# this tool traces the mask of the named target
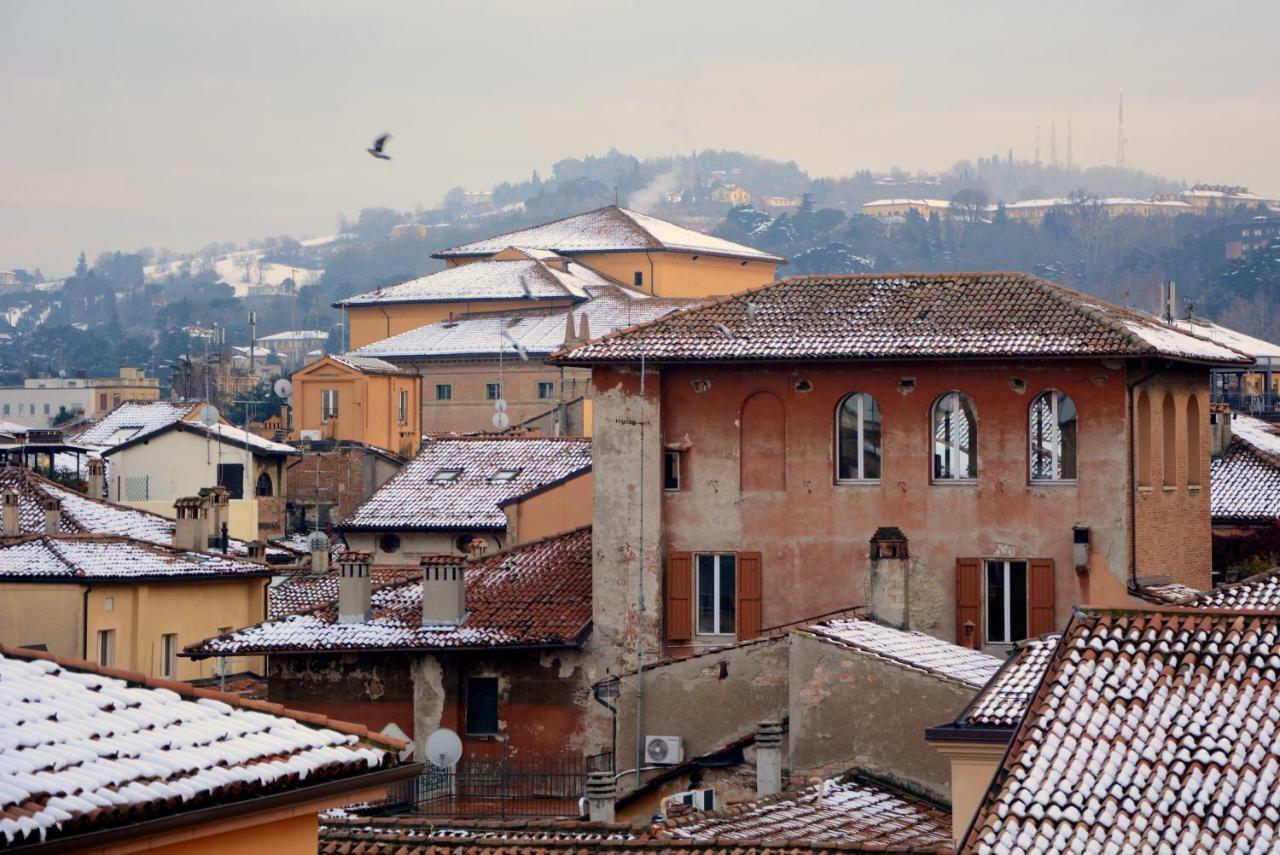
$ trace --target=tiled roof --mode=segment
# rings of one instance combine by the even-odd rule
[[[364,356],[353,352],[329,357],[335,362],[365,374],[372,374],[413,376],[413,372],[380,359],[368,356]]]
[[[464,314],[456,318],[426,325],[368,344],[348,355],[393,359],[419,359],[487,356],[496,357],[501,351],[509,360],[519,358],[511,342],[516,342],[531,355],[542,357],[561,349],[565,344],[568,318],[572,316],[577,330],[585,317],[591,335],[600,335],[670,314],[680,308],[701,301],[650,297],[612,285],[590,289],[591,299],[575,306]]]
[[[1203,338],[1207,338],[1258,358],[1267,358],[1280,359],[1280,345],[1244,334],[1232,329],[1201,319],[1174,319],[1173,325]]]
[[[1242,414],[1234,414],[1232,418],[1232,440],[1222,457],[1212,459],[1210,469],[1210,493],[1211,515],[1216,523],[1268,523],[1280,518],[1280,432],[1274,425]]]
[[[458,627],[422,626],[422,579],[383,587],[373,592],[371,619],[362,623],[338,623],[336,603],[330,602],[309,612],[272,620],[192,645],[186,652],[199,656],[322,651],[479,649],[515,646],[578,646],[586,635],[592,616],[591,531],[587,527],[467,562],[465,584],[466,617]]]
[[[499,504],[591,469],[591,442],[589,438],[501,437],[428,437],[413,460],[374,492],[366,502],[335,527],[341,531],[378,530],[394,531],[471,529],[506,530],[507,519]],[[504,470],[519,470],[510,480],[498,474]],[[451,480],[446,480],[449,470],[459,470]]]
[[[155,431],[192,416],[204,402],[181,402],[155,401],[151,402],[124,402],[79,434],[67,438],[89,445],[111,446]]]
[[[567,254],[597,252],[614,252],[664,250],[754,260],[781,262],[780,258],[746,246],[679,226],[651,216],[615,206],[603,208],[447,249],[433,254],[438,258],[495,254],[510,246],[534,248]]]
[[[1157,356],[1194,362],[1252,364],[1252,357],[1178,330],[1144,314],[1117,306],[1025,273],[983,272],[790,277],[756,290],[720,299],[565,351],[559,359],[570,364],[647,359],[657,361],[770,360],[952,357],[1008,357]]]
[[[347,298],[334,303],[336,307],[401,303],[460,302],[495,300],[587,300],[587,287],[602,284],[607,280],[579,264],[570,264],[562,271],[540,260],[507,260],[503,261],[480,261],[449,268],[399,284]]]
[[[93,499],[40,476],[27,469],[16,467],[0,467],[0,493],[9,488],[15,490],[19,498],[19,523],[21,534],[45,533],[45,516],[40,504],[42,497],[57,498],[61,503],[61,532],[68,533],[115,535],[166,546],[172,545],[175,524],[172,520],[150,512],[102,500]],[[228,538],[228,554],[245,557],[248,553],[248,544],[243,541]],[[293,552],[286,547],[267,548],[268,559],[286,561],[293,557]]]
[[[295,341],[304,340],[312,340],[327,339],[329,334],[326,330],[289,330],[261,337],[256,340],[260,342]]]
[[[1058,633],[1021,641],[1010,653],[1009,658],[957,720],[957,724],[967,727],[1013,728],[1019,722],[1042,677],[1059,639]]]
[[[1043,682],[1023,720],[965,838],[964,852],[1271,852],[1280,847],[1280,742],[1280,669],[1276,668],[1280,615],[1167,609],[1127,610],[1086,609],[1076,613],[1064,631]]]
[[[1141,599],[1158,604],[1175,604],[1182,600],[1199,595],[1201,590],[1180,583],[1167,582],[1163,583],[1142,585],[1132,592]]]
[[[289,445],[268,440],[255,434],[233,426],[224,424],[207,425],[198,422],[174,421],[166,425],[122,441],[103,451],[102,456],[106,458],[141,442],[148,442],[170,431],[176,431],[192,433],[240,448],[246,448],[256,454],[266,456],[282,456],[298,454],[297,450]]]
[[[1280,611],[1280,567],[1241,581],[1200,593],[1180,601],[1180,605],[1198,608],[1219,609]]]
[[[0,580],[137,580],[161,578],[166,580],[270,576],[272,571],[265,565],[210,553],[186,552],[148,542],[108,535],[60,534],[34,534],[0,539]]]
[[[274,619],[313,609],[338,598],[338,571],[336,567],[323,574],[300,572],[289,574],[280,584],[269,587],[267,618]],[[371,578],[374,589],[419,578],[423,570],[417,567],[394,567],[372,566]]]
[[[836,619],[806,627],[803,631],[825,640],[840,644],[903,665],[977,688],[983,686],[1000,667],[1001,661],[995,657],[950,643],[920,632],[899,630],[867,619]]]
[[[327,781],[350,778],[395,765],[397,742],[315,716],[289,712],[281,707],[167,681],[159,681],[28,650],[0,647],[0,832],[6,846],[55,841],[230,803],[242,803],[250,809],[255,798]],[[377,744],[362,744],[360,736],[375,740]]]
[[[694,813],[664,822],[658,831],[685,840],[746,841],[761,840],[814,843],[928,848],[951,845],[951,816],[934,805],[888,787],[862,774],[847,774],[797,790],[708,813]]]

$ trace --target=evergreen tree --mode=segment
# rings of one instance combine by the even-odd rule
[[[87,260],[84,252],[82,251],[79,255],[74,274],[77,278],[82,278],[86,276],[88,272]]]

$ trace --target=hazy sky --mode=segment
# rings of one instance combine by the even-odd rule
[[[957,160],[998,152],[1030,157],[1035,126],[1057,121],[1059,152],[1065,155],[1065,122],[1073,119],[1075,160],[1086,165],[1115,162],[1117,87],[1125,83],[1128,164],[1179,179],[1239,183],[1280,196],[1280,68],[1274,60],[1280,3],[952,2],[617,2],[237,2],[0,0],[0,268],[41,266],[48,275],[68,273],[77,253],[153,246],[188,251],[215,240],[241,241],[269,234],[331,234],[339,211],[354,214],[362,207],[432,205],[454,184],[478,189],[559,160],[616,148],[642,156],[731,147],[796,162],[815,175],[845,174],[859,168],[944,168]],[[384,129],[393,132],[391,163],[376,162],[362,151]]]

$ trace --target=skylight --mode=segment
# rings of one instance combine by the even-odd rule
[[[488,479],[490,483],[505,483],[513,481],[519,475],[522,470],[521,468],[500,468],[493,473]]]
[[[462,468],[442,468],[437,470],[430,478],[431,483],[443,484],[444,483],[451,483],[457,480],[462,472]]]

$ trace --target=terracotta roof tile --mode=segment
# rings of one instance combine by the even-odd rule
[[[1280,518],[1280,428],[1240,413],[1232,416],[1232,441],[1222,456],[1211,461],[1210,472],[1211,517],[1217,523],[1271,523]]]
[[[976,688],[983,686],[1001,666],[1001,661],[995,657],[947,642],[924,633],[900,630],[871,620],[854,618],[830,620],[807,627],[803,631],[825,640],[851,647],[881,658]]]
[[[986,685],[957,721],[960,726],[1010,728],[1018,724],[1043,675],[1059,639],[1059,634],[1051,634],[1018,643],[1001,669]]]
[[[274,619],[313,609],[338,598],[338,569],[332,568],[324,574],[314,574],[307,572],[292,573],[268,590],[268,619]],[[422,572],[419,567],[373,566],[370,571],[374,590],[385,586],[418,579]]]

